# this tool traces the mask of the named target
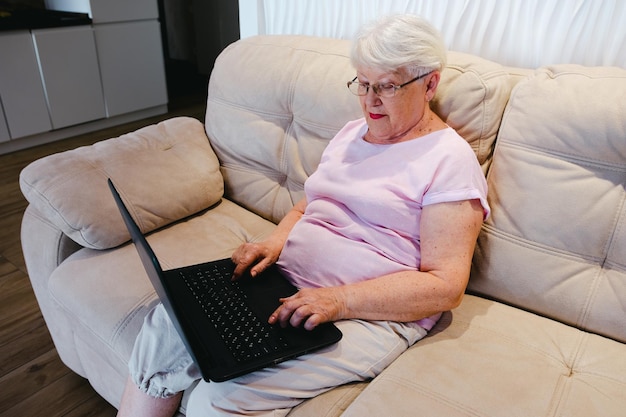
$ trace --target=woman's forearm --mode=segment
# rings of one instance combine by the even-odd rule
[[[358,283],[335,288],[339,293],[344,305],[344,318],[356,318],[368,320],[389,320],[405,322],[418,320],[440,312],[449,310],[458,306],[463,296],[467,280],[462,278],[451,281],[447,281],[427,272],[405,271]]]
[[[298,221],[302,216],[306,207],[306,200],[302,199],[293,206],[292,208],[279,223],[272,233],[269,236],[266,241],[271,242],[272,246],[279,248],[279,254],[287,239],[290,232]]]

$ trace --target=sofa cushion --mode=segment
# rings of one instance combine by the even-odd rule
[[[506,416],[511,417],[548,416],[588,417],[592,416],[615,417],[623,416],[626,409],[626,398],[623,394],[626,386],[626,346],[613,340],[578,330],[564,324],[496,302],[467,295],[460,307],[445,315],[430,335],[413,346],[378,376],[348,408],[342,417],[381,416],[458,417],[477,416]]]
[[[31,164],[22,171],[20,178],[20,186],[27,200],[69,237],[84,247],[102,249],[114,247],[128,240],[129,236],[107,185],[107,176],[112,179],[144,234],[204,209],[218,202],[223,194],[223,182],[217,159],[207,140],[202,123],[192,118],[181,117],[165,121],[110,140],[43,158]]]
[[[540,69],[515,87],[503,119],[488,180],[492,216],[486,223],[479,238],[469,290],[560,320],[572,325],[626,342],[626,219],[626,69],[563,65]]]
[[[297,200],[302,198],[303,183],[316,168],[326,144],[345,123],[362,116],[358,100],[346,87],[346,83],[356,75],[349,59],[350,41],[302,36],[253,36],[232,44],[220,55],[211,74],[205,123],[208,136],[221,162],[227,196],[247,208],[274,222],[279,221]],[[493,141],[512,86],[512,80],[499,64],[466,54],[450,53],[449,67],[445,69],[433,108],[451,126],[458,129],[476,151],[481,163],[486,165],[490,159]]]
[[[260,36],[242,40],[233,44],[220,54],[211,75],[205,123],[207,134],[221,162],[227,196],[264,217],[276,222],[301,198],[304,180],[317,168],[321,154],[327,143],[346,122],[362,116],[357,100],[346,88],[346,82],[355,77],[348,58],[348,42],[340,40],[312,38],[301,36]]]
[[[450,51],[448,55],[448,64],[443,72],[439,88],[431,105],[433,110],[444,119],[448,125],[456,130],[471,145],[484,172],[488,171],[498,130],[512,87],[516,81],[501,65],[473,55]]]

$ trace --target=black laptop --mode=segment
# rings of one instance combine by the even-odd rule
[[[198,365],[205,380],[224,381],[298,356],[337,342],[343,335],[332,323],[325,323],[311,331],[292,327],[282,328],[278,325],[268,325],[268,317],[279,305],[279,299],[293,294],[298,290],[286,280],[274,265],[256,278],[243,277],[236,281],[231,280],[235,265],[229,258],[171,270],[163,271],[154,253],[124,204],[116,188],[109,178],[108,183],[146,271],[159,297],[192,357]]]

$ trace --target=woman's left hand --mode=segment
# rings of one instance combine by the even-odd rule
[[[269,318],[269,323],[273,324],[277,323],[284,327],[288,325],[295,327],[303,326],[306,330],[311,330],[320,324],[326,322],[334,321],[345,318],[346,304],[344,297],[344,293],[340,287],[329,287],[327,288],[307,288],[299,290],[297,293],[289,297],[280,299],[281,304]]]

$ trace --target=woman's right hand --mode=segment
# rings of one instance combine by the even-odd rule
[[[303,198],[295,204],[292,208],[285,216],[266,240],[256,243],[244,243],[232,253],[231,259],[236,265],[233,275],[234,280],[240,278],[245,272],[249,270],[251,276],[255,277],[277,261],[290,231],[303,214],[306,208],[307,200]]]
[[[236,265],[233,275],[234,280],[239,279],[247,270],[253,278],[262,272],[277,261],[283,245],[273,245],[268,241],[256,243],[245,243],[238,247],[232,254],[231,259]]]

